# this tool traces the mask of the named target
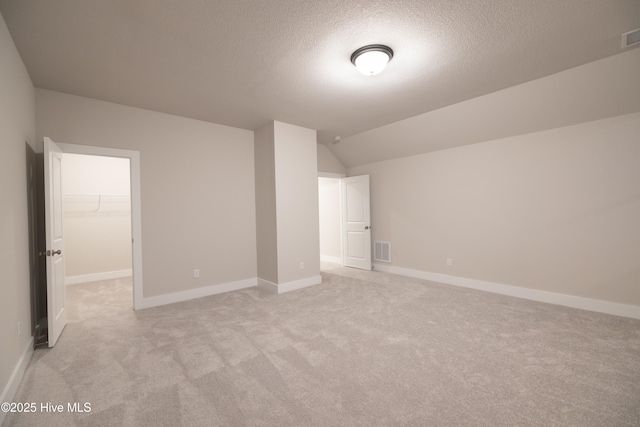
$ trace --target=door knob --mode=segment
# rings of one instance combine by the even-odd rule
[[[52,250],[47,250],[47,256],[53,256],[57,254],[60,255],[62,253],[60,249],[59,250],[55,251],[57,250],[51,251]]]
[[[365,230],[371,229],[373,227],[369,226],[365,226]]]

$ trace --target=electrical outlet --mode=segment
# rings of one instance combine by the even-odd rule
[[[304,269],[304,262],[300,262],[299,265],[299,269],[302,270]]]
[[[452,267],[453,263],[452,259],[451,258],[447,258],[446,263],[446,264],[448,267]]]
[[[199,278],[200,277],[200,273],[199,269],[194,269],[193,273],[193,277],[195,278]]]

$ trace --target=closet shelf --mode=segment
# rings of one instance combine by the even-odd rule
[[[105,214],[125,214],[130,212],[130,195],[124,194],[63,194],[64,213],[68,215]]]
[[[85,201],[94,201],[98,200],[109,201],[128,201],[130,198],[130,196],[126,194],[64,194],[63,197],[65,201],[76,201],[80,202]]]

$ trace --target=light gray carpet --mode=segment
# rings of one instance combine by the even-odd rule
[[[324,284],[276,296],[254,288],[146,310],[132,312],[130,283],[115,281],[69,286],[70,321],[55,348],[36,350],[15,400],[20,402],[91,403],[92,412],[83,414],[7,414],[5,426],[263,426],[405,425],[434,426],[640,426],[640,321],[583,311],[381,273],[334,267],[322,273]]]

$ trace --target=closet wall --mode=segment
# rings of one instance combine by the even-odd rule
[[[131,275],[131,228],[129,159],[125,159],[71,154],[63,154],[63,191],[65,244],[66,262],[65,267],[66,283],[71,284]]]

